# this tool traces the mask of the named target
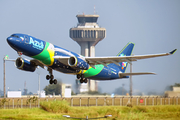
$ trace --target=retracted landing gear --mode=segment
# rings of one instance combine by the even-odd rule
[[[49,74],[51,75],[47,75],[46,78],[48,81],[49,79],[49,83],[51,84],[55,83],[53,84],[57,84],[57,80],[55,79],[54,78],[53,74],[52,73],[52,69],[48,68]]]
[[[87,78],[86,77],[85,79],[83,74],[77,74],[77,79],[80,79],[80,83],[87,83],[88,82]]]

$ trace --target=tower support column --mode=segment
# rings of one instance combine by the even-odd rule
[[[78,43],[81,47],[81,55],[85,56],[86,57],[95,57],[95,45],[100,41],[106,37],[106,29],[104,28],[99,27],[98,23],[97,22],[99,15],[77,15],[78,23],[77,27],[70,28],[70,38],[71,38]],[[86,86],[90,86],[87,88],[91,91],[97,91],[97,82],[94,80],[89,80],[88,84],[90,84]],[[86,83],[82,84],[80,90],[84,84]]]
[[[81,55],[85,56],[86,57],[90,56],[89,55],[89,47],[88,42],[79,42],[79,43],[81,47]]]

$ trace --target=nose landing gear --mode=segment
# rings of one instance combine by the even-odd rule
[[[53,78],[55,77],[52,75],[52,69],[48,68],[48,70],[50,74],[51,75],[48,75],[47,74],[46,79],[50,81],[48,82],[51,84],[55,83],[53,84],[57,84],[57,80]]]

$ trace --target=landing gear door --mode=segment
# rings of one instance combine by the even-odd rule
[[[25,42],[27,44],[29,44],[29,37],[28,36],[24,36]]]

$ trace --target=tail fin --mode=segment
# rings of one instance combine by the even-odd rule
[[[117,56],[131,56],[133,49],[135,44],[131,42],[129,42],[118,54]],[[120,64],[119,68],[120,66],[120,70],[123,74],[125,72],[128,65],[128,62],[121,62],[118,64]]]

